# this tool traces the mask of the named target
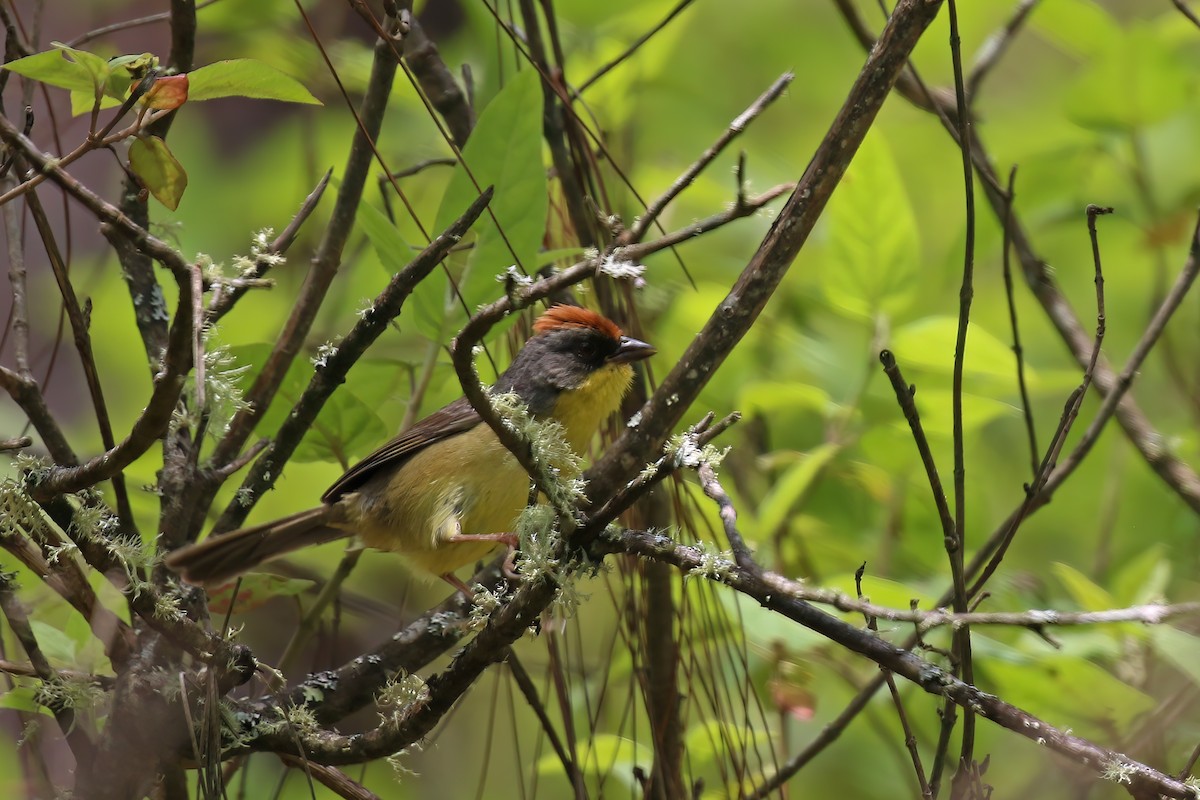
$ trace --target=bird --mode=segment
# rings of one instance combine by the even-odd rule
[[[218,586],[266,561],[305,547],[356,535],[366,547],[398,552],[422,572],[440,577],[470,597],[471,593],[453,571],[485,556],[500,543],[515,547],[514,524],[530,498],[530,477],[464,396],[425,417],[349,468],[322,496],[319,506],[270,522],[210,536],[200,543],[181,548],[166,556],[165,565],[191,584]],[[554,419],[562,425],[565,440],[576,453],[583,452],[604,421],[617,410],[633,381],[633,364],[656,354],[654,346],[624,334],[616,323],[592,310],[563,304],[550,307],[533,323],[533,333],[494,385],[493,393],[514,393],[536,419]]]

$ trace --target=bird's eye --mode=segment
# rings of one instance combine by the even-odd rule
[[[584,360],[590,360],[594,359],[597,353],[597,347],[595,342],[590,341],[586,341],[577,345],[575,351],[576,356]]]

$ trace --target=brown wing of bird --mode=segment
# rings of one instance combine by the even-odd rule
[[[304,547],[323,543],[353,535],[355,531],[333,526],[342,520],[337,503],[345,494],[353,492],[382,471],[395,471],[420,450],[436,442],[469,430],[482,420],[464,397],[432,414],[386,443],[347,471],[322,496],[322,506],[266,523],[212,536],[201,543],[176,550],[165,559],[166,565],[194,584],[215,584],[228,580],[265,562]]]
[[[391,471],[398,468],[416,453],[434,443],[469,430],[483,421],[464,396],[429,415],[409,429],[401,433],[350,468],[321,497],[324,503],[334,503],[345,494],[354,491],[383,470]]]

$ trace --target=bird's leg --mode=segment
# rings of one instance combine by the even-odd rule
[[[468,600],[473,600],[475,593],[464,582],[452,573],[448,572],[438,576],[464,595]]]
[[[510,580],[519,580],[520,576],[515,569],[515,554],[519,545],[518,536],[514,533],[466,534],[456,533],[447,535],[445,539],[448,542],[469,542],[488,541],[504,543],[508,548],[507,553],[502,569],[504,576]],[[468,598],[474,595],[467,593]]]
[[[516,534],[509,533],[469,534],[455,533],[446,535],[445,541],[450,542],[476,542],[483,541],[500,542],[505,543],[510,549],[515,549],[518,544],[518,538]]]

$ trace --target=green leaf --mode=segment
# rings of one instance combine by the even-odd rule
[[[770,492],[763,500],[759,508],[758,519],[759,534],[764,537],[773,535],[785,522],[797,504],[808,492],[823,470],[842,449],[838,444],[825,443],[815,447],[796,463],[790,466],[774,484]]]
[[[483,111],[462,156],[470,170],[470,176],[460,163],[452,176],[437,214],[435,230],[442,231],[490,184],[496,188],[489,210],[474,227],[475,245],[455,277],[467,307],[472,309],[501,292],[495,278],[518,260],[528,272],[534,270],[543,239],[548,202],[545,172],[542,160],[542,92],[536,70],[525,70],[514,77]],[[434,275],[417,289],[419,309],[439,306],[462,315],[462,304],[450,296],[446,276]],[[421,330],[433,341],[443,342],[446,322],[440,319],[435,332],[426,320]]]
[[[1164,556],[1165,548],[1162,543],[1155,543],[1131,559],[1122,566],[1112,581],[1114,598],[1119,605],[1128,606],[1162,600],[1171,572],[1171,562]]]
[[[351,462],[353,454],[366,452],[387,439],[390,432],[376,412],[343,386],[325,404],[312,428],[296,449],[293,460],[300,462],[312,462],[333,461],[340,463]]]
[[[921,368],[937,374],[952,375],[957,333],[957,318],[949,316],[929,316],[897,328],[892,336],[890,345],[901,368],[907,373],[910,368]],[[997,378],[1014,383],[1016,374],[1015,357],[1010,347],[976,323],[968,323],[967,348],[963,375],[980,378]],[[1032,384],[1035,372],[1026,364],[1026,378]]]
[[[739,393],[736,405],[747,416],[759,413],[766,415],[798,410],[808,410],[824,416],[836,407],[828,393],[818,386],[799,382],[756,381],[744,385]]]
[[[158,65],[158,59],[151,53],[142,53],[115,57],[107,61],[108,74],[102,90],[107,97],[122,103],[129,94],[135,82],[145,75],[147,71]],[[177,75],[159,80],[170,80],[177,83],[181,81],[186,86],[186,75]]]
[[[70,95],[71,101],[71,112],[73,116],[79,116],[85,114],[90,114],[95,106],[96,101],[89,91],[72,91]],[[122,102],[105,93],[99,100],[99,108],[103,110],[120,106]]]
[[[57,665],[75,665],[77,649],[76,644],[68,634],[53,626],[39,620],[30,620],[30,625],[36,639],[42,651],[51,662]]]
[[[1152,636],[1157,652],[1191,680],[1195,685],[1200,686],[1200,638],[1168,625],[1162,625],[1153,627]]]
[[[1055,0],[1055,2],[1042,4],[1030,18],[1029,24],[1041,36],[1075,56],[1088,56],[1103,52],[1117,44],[1122,36],[1120,25],[1102,5],[1092,0]]]
[[[197,69],[189,73],[189,100],[198,101],[235,96],[319,105],[322,104],[297,80],[262,62],[250,59],[236,59],[216,62]]]
[[[586,248],[576,247],[564,247],[545,251],[539,253],[533,267],[538,268],[545,266],[554,264],[560,261],[575,262],[581,260]]]
[[[230,603],[234,601],[233,590],[237,585],[238,591],[233,607],[236,612],[243,613],[258,607],[276,597],[294,596],[311,588],[316,582],[306,579],[288,578],[273,574],[252,572],[243,574],[240,578],[240,584],[235,580],[227,582],[209,594],[209,610],[217,615],[229,613]]]
[[[52,42],[54,47],[63,52],[65,56],[84,68],[90,76],[94,97],[102,93],[108,78],[111,73],[111,69],[107,60],[90,52],[73,48],[57,42]]]
[[[917,600],[922,608],[929,608],[936,605],[937,595],[928,589],[873,575],[868,571],[862,579],[862,587],[864,596],[877,605],[899,608],[907,608],[911,600]],[[825,587],[838,590],[852,597],[856,595],[856,584],[853,572],[830,576],[822,581]],[[862,622],[862,615],[857,615],[858,622]]]
[[[176,210],[182,195],[187,185],[187,174],[182,166],[175,158],[163,140],[156,136],[139,136],[131,143],[129,151],[129,166],[156,199],[172,211]]]
[[[360,203],[357,211],[356,221],[376,251],[384,268],[393,275],[399,272],[408,264],[415,252],[401,236],[393,222],[381,211],[366,203]]]
[[[54,49],[21,58],[4,64],[3,68],[45,84],[74,91],[86,92],[91,95],[95,90],[94,74],[84,65],[66,58],[62,50]]]
[[[0,695],[0,707],[20,711],[43,714],[47,716],[53,717],[53,713],[47,708],[36,701],[36,687],[22,684]]]
[[[1069,117],[1083,127],[1101,131],[1129,132],[1164,120],[1187,107],[1195,97],[1193,69],[1146,26],[1136,24],[1115,46],[1094,61],[1068,94],[1067,111]]]
[[[695,723],[686,730],[684,742],[684,750],[693,769],[698,772],[701,768],[719,765],[727,752],[754,752],[769,744],[771,740],[771,733],[766,730],[756,730],[752,727],[740,725],[717,719],[712,719]]]
[[[996,694],[1042,718],[1055,720],[1060,726],[1074,728],[1081,735],[1093,738],[1105,730],[1122,730],[1138,716],[1154,708],[1155,702],[1151,697],[1117,678],[1107,670],[1081,657],[1049,651],[1044,646],[1038,657],[1026,663],[1005,663],[1002,668],[988,670],[988,678],[994,682]]]
[[[384,213],[367,203],[359,203],[356,220],[376,252],[384,269],[393,275],[401,271],[416,252],[402,237],[395,225]],[[432,340],[441,334],[441,323],[445,314],[444,304],[430,291],[423,291],[419,288],[406,300],[403,322],[411,326],[420,334]],[[421,285],[438,282],[436,270],[433,276],[427,277]]]
[[[891,316],[904,311],[915,297],[921,281],[917,271],[919,250],[918,229],[902,178],[884,138],[874,131],[868,135],[852,161],[845,176],[829,203],[827,215],[830,239],[827,259],[822,266],[820,283],[824,298],[836,309],[854,318],[873,318],[881,313]]]
[[[367,453],[387,438],[390,432],[375,411],[346,387],[342,385],[324,405],[313,426],[297,448],[291,460],[299,462],[323,462],[344,463]],[[293,361],[284,377],[276,397],[258,423],[256,429],[274,434],[283,423],[309,383],[313,370],[312,364],[303,357]],[[230,352],[239,364],[264,365],[272,347],[264,342],[230,347]],[[256,376],[254,371],[248,371],[238,377],[241,388],[248,389]]]
[[[1061,562],[1057,562],[1052,565],[1052,569],[1055,574],[1064,585],[1075,601],[1084,611],[1099,611],[1115,608],[1116,604],[1109,593],[1073,567]]]
[[[951,437],[953,433],[953,393],[948,390],[920,387],[914,397],[921,417],[923,429],[928,436],[940,436]],[[976,431],[997,419],[1016,416],[1019,412],[1016,407],[983,395],[964,391],[962,396],[963,404],[962,420],[964,431],[968,433]],[[899,419],[896,424],[908,430],[907,422]]]

